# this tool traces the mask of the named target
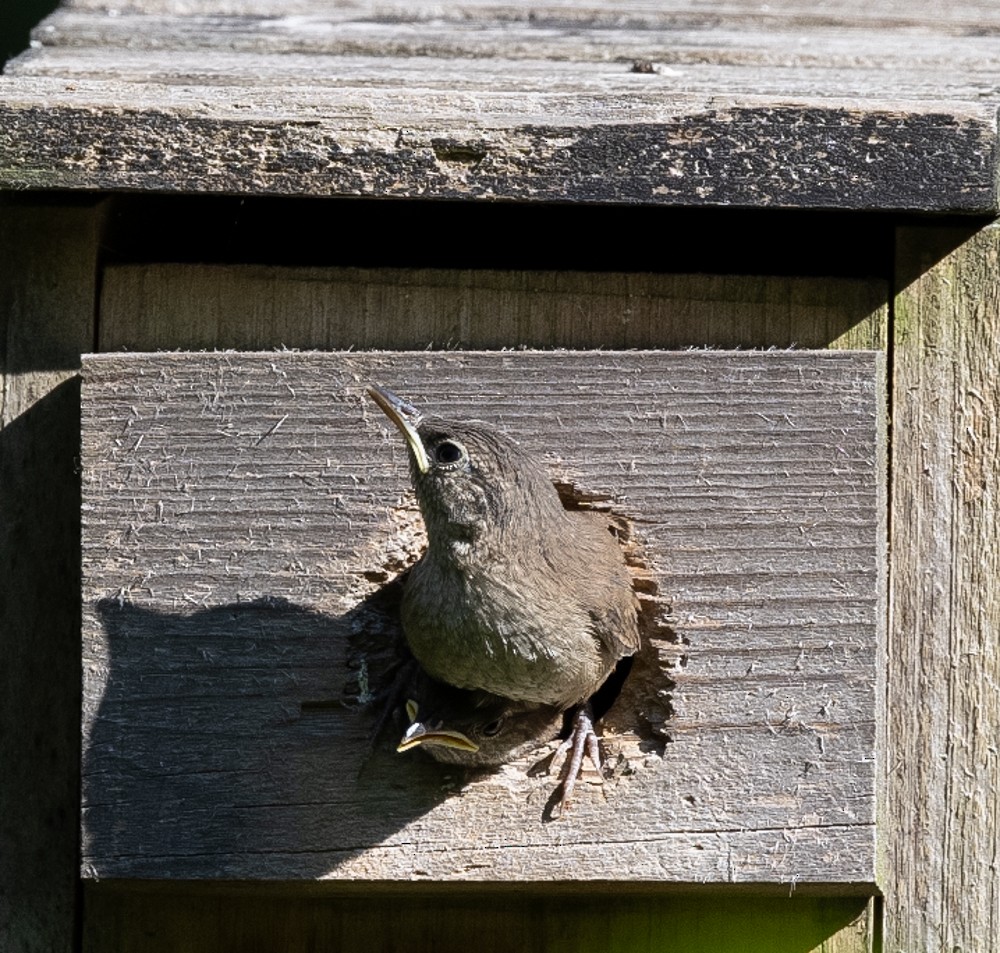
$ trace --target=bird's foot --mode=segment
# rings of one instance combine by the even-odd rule
[[[596,769],[599,778],[603,779],[603,766],[600,753],[598,737],[594,729],[592,714],[589,704],[579,706],[573,716],[570,734],[560,745],[553,758],[553,764],[565,756],[561,771],[561,783],[556,792],[553,808],[553,816],[559,816],[570,804],[572,795],[576,782],[582,771],[585,757],[590,759]]]

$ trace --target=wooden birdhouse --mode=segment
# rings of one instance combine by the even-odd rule
[[[138,1],[113,10],[95,0],[73,0],[46,19],[0,81],[0,306],[2,310],[2,622],[7,649],[4,889],[10,949],[204,951],[231,948],[650,950],[979,950],[996,919],[997,545],[998,274],[995,10],[969,2],[940,17],[925,3],[877,14],[861,4],[822,13],[788,4],[460,5]],[[558,726],[497,768],[473,769],[395,750],[407,715],[387,698],[405,651],[398,610],[406,575],[427,544],[402,442],[365,391],[386,384],[426,413],[481,420],[510,435],[546,468],[566,507],[605,514],[635,582],[642,647],[602,704],[603,776],[584,775],[567,810],[552,813]]]

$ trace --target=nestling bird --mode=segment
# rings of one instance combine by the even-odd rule
[[[396,750],[402,752],[421,746],[436,761],[467,766],[496,766],[515,759],[556,736],[563,726],[563,715],[557,708],[514,701],[477,690],[460,689],[432,679],[414,664],[407,686],[406,714],[410,723]]]
[[[428,548],[410,572],[402,599],[401,622],[411,652],[429,676],[458,688],[481,691],[514,702],[566,710],[576,707],[563,788],[563,803],[567,802],[585,753],[601,768],[597,740],[586,703],[621,659],[639,648],[637,601],[623,555],[605,517],[593,512],[567,511],[540,461],[505,435],[483,423],[452,421],[424,415],[385,388],[372,386],[368,393],[407,439],[411,477],[427,531]]]

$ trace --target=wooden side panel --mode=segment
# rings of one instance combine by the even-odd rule
[[[335,354],[101,355],[86,362],[84,411],[85,695],[84,869],[89,877],[277,879],[618,880],[669,882],[835,883],[869,891],[874,881],[874,748],[877,648],[883,613],[879,356],[870,352],[576,352]],[[547,457],[562,480],[609,499],[628,518],[658,591],[646,616],[646,649],[607,728],[619,770],[602,790],[588,790],[566,821],[543,822],[551,778],[525,776],[523,762],[476,780],[381,749],[364,756],[371,720],[356,702],[375,682],[378,656],[393,631],[393,578],[420,550],[419,521],[408,495],[403,445],[362,393],[372,379],[394,386],[431,411],[489,418]]]
[[[1000,732],[1000,587],[1000,467],[1000,230],[991,225],[955,249],[956,234],[943,229],[915,228],[900,231],[893,396],[892,617],[890,629],[888,801],[883,834],[888,845],[886,950],[986,950],[1000,937],[1000,880],[998,876],[1000,777],[996,740]]]
[[[884,348],[888,289],[881,280],[650,274],[265,267],[152,264],[112,266],[105,270],[102,287],[100,351],[217,348],[257,349],[278,346],[293,348],[540,348],[819,347]]]
[[[0,845],[0,950],[68,953],[74,944],[77,889],[78,837],[80,653],[79,648],[79,384],[75,378],[81,352],[92,346],[99,214],[94,206],[62,207],[0,201],[0,568]]]

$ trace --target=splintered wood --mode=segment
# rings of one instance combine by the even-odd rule
[[[99,878],[554,880],[823,884],[869,892],[875,885],[876,749],[884,596],[883,374],[881,356],[871,352],[637,352],[108,354],[85,359],[83,393],[84,875]],[[555,779],[532,769],[551,747],[488,775],[468,775],[395,748],[395,723],[371,746],[378,705],[371,700],[388,678],[398,633],[399,574],[419,555],[422,540],[401,439],[363,392],[370,382],[384,383],[430,413],[491,421],[547,460],[565,496],[607,507],[630,523],[629,550],[644,597],[644,650],[605,724],[610,775],[603,785],[583,785],[562,820],[544,819]]]

